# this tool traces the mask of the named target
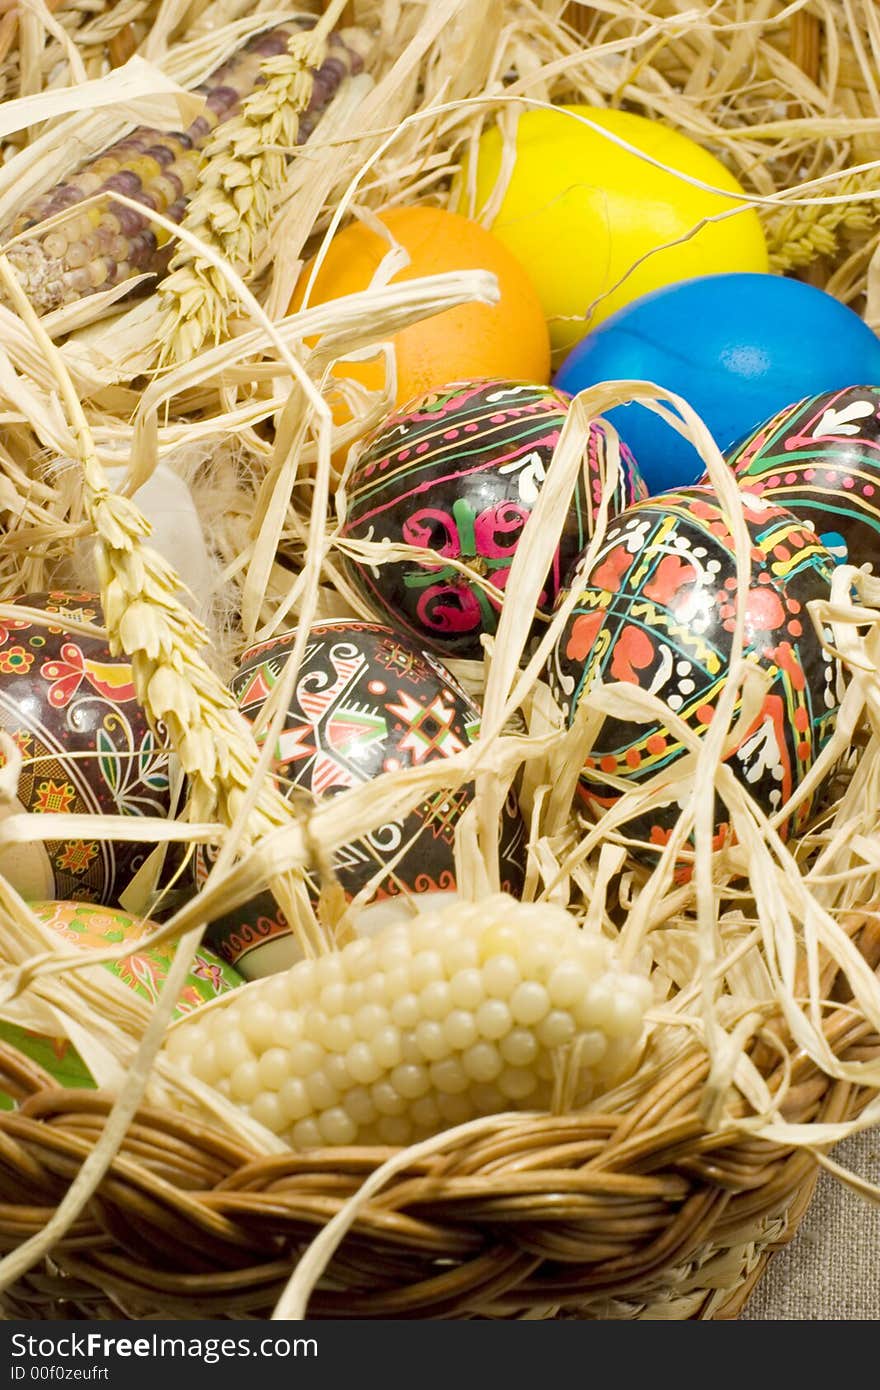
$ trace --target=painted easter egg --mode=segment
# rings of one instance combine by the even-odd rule
[[[377,214],[384,235],[362,221],[353,223],[335,235],[314,276],[315,261],[308,262],[301,272],[289,310],[293,312],[369,289],[377,270],[395,243],[405,250],[409,261],[389,277],[391,285],[444,272],[482,269],[495,273],[501,297],[493,305],[470,301],[418,321],[390,337],[395,351],[397,405],[454,380],[487,375],[548,381],[550,372],[550,339],[537,291],[519,261],[500,241],[478,223],[441,208],[419,205],[394,207]],[[331,379],[354,381],[371,390],[382,389],[387,371],[381,355],[369,360],[339,361],[331,370]],[[330,394],[335,419],[345,421],[351,415],[343,399]]]
[[[176,942],[169,941],[138,950],[138,941],[158,928],[155,922],[132,916],[118,909],[84,902],[51,901],[30,904],[35,915],[65,941],[85,950],[99,951],[132,942],[132,953],[119,960],[102,963],[106,969],[149,1003],[156,1003],[174,960]],[[199,945],[172,1015],[175,1019],[191,1012],[242,983],[242,977],[205,945]]]
[[[501,200],[495,204],[490,229],[519,259],[535,281],[549,325],[554,352],[564,353],[593,328],[628,303],[657,288],[693,276],[729,271],[767,271],[767,246],[757,213],[747,208],[730,217],[700,226],[703,220],[735,208],[743,187],[716,157],[670,125],[629,112],[577,105],[527,111],[519,116],[515,134],[515,161],[504,171],[504,144],[499,126],[490,126],[480,138],[474,175],[475,215],[479,215],[502,179]],[[460,211],[468,211],[469,178],[467,168],[452,192]],[[678,171],[705,186],[698,186],[667,170]]]
[[[702,277],[656,291],[621,310],[583,340],[569,356],[555,378],[555,386],[572,394],[603,381],[629,379],[651,382],[683,397],[701,416],[722,452],[737,444],[761,422],[803,396],[844,388],[858,381],[880,380],[880,340],[856,313],[825,292],[807,284],[777,275],[730,274]],[[606,416],[634,453],[651,494],[686,485],[703,475],[705,465],[692,444],[639,402],[611,409]]]
[[[48,592],[23,596],[17,603],[46,614],[45,622],[30,616],[0,618],[0,725],[20,748],[23,763],[17,791],[21,809],[46,816],[56,813],[168,817],[170,806],[168,759],[137,698],[128,659],[111,655],[106,639],[70,629],[70,623],[103,623],[100,601],[89,593]],[[25,898],[59,898],[114,903],[155,846],[148,842],[114,842],[98,836],[87,840],[36,841],[0,849],[0,870]]]
[[[418,766],[462,752],[476,739],[481,721],[478,708],[444,667],[403,635],[385,626],[360,622],[328,622],[313,626],[275,754],[274,767],[284,775],[285,787],[320,799],[368,782],[386,771]],[[377,877],[369,903],[358,916],[358,931],[373,932],[391,921],[410,917],[409,899],[417,897],[420,912],[445,905],[457,890],[454,850],[455,826],[473,798],[472,785],[432,793],[408,815],[377,826],[335,854],[334,870],[349,901]],[[298,955],[288,924],[268,892],[209,928],[213,946],[248,979],[287,967]],[[281,674],[295,636],[291,631],[248,650],[231,684],[241,712],[255,721]],[[523,882],[526,832],[513,797],[504,810],[499,837],[499,865],[502,888],[516,894]]]
[[[595,682],[629,682],[656,695],[699,736],[706,735],[728,677],[735,619],[736,585],[735,544],[722,508],[709,488],[690,488],[637,504],[615,519],[588,574],[575,573],[579,599],[559,639],[551,662],[550,684],[571,721],[583,694]],[[814,533],[787,511],[756,497],[745,497],[745,518],[752,545],[743,652],[771,678],[761,709],[727,758],[735,775],[767,815],[778,812],[800,786],[832,732],[839,699],[837,662],[823,649],[806,608],[811,599],[828,598],[833,561]],[[673,768],[687,748],[661,721],[640,724],[606,717],[583,769],[579,791],[585,806],[596,815],[620,798],[611,776],[634,788]],[[671,786],[668,800],[657,790],[650,808],[626,823],[625,834],[651,847],[664,845],[693,784],[686,779]],[[779,826],[783,836],[803,828],[816,796],[809,797]],[[726,807],[716,800],[715,844],[719,848],[731,837]]]
[[[391,415],[365,442],[347,481],[348,504],[342,535],[346,538],[409,544],[434,549],[441,558],[439,563],[347,561],[352,581],[379,615],[403,627],[415,638],[454,656],[481,657],[480,636],[496,630],[501,604],[448,561],[464,562],[503,593],[520,536],[535,504],[567,414],[570,398],[541,384],[498,380],[455,383],[426,395]],[[608,428],[598,419],[591,423],[585,449],[585,464],[539,604],[539,612],[549,618],[563,577],[592,534],[591,518],[600,501],[608,461]],[[623,448],[613,508],[615,512],[647,493],[631,454]]]
[[[857,565],[872,563],[876,574],[880,557],[880,386],[854,386],[804,399],[786,407],[726,454],[742,487],[790,510],[814,529],[836,560]]]
[[[101,962],[102,966],[151,1005],[158,1000],[174,959],[175,945],[172,941],[138,950],[139,940],[156,929],[155,922],[132,917],[122,911],[84,902],[53,901],[30,904],[35,915],[61,939],[86,951],[100,952],[130,941],[133,949],[129,955],[117,961]],[[95,1083],[83,1059],[68,1038],[49,1036],[8,1021],[0,1021],[0,1040],[33,1061],[64,1087],[94,1087]],[[244,982],[240,975],[206,946],[198,946],[171,1017],[177,1020]],[[18,1098],[9,1091],[0,1089],[0,1110],[13,1108]]]

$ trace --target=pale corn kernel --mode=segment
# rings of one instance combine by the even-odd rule
[[[570,961],[561,961],[553,970],[548,980],[547,988],[551,1004],[555,1008],[569,1008],[586,995],[590,984],[590,976],[584,968]]]
[[[321,1008],[317,1007],[308,1011],[304,1020],[304,1032],[307,1039],[323,1047],[325,1031],[330,1020]]]
[[[583,1026],[599,1029],[606,1033],[614,1015],[615,1005],[615,987],[613,981],[604,976],[591,984],[585,997],[576,1008],[576,1018]]]
[[[417,991],[421,991],[432,982],[442,980],[444,976],[444,965],[442,956],[435,950],[421,951],[414,959],[411,971],[412,988]]]
[[[278,1092],[289,1074],[289,1057],[287,1051],[279,1047],[274,1047],[263,1053],[258,1062],[258,1072],[261,1084],[265,1088]]]
[[[221,1073],[221,1068],[216,1055],[216,1045],[209,1040],[193,1058],[190,1064],[191,1070],[195,1076],[209,1084],[214,1084]]]
[[[346,1111],[359,1128],[371,1124],[376,1120],[378,1112],[369,1092],[362,1086],[352,1088],[342,1096],[342,1104]]]
[[[355,1042],[348,1050],[346,1056],[350,1073],[353,1079],[360,1084],[370,1084],[378,1079],[382,1075],[383,1067],[377,1060],[368,1044],[364,1041]]]
[[[521,981],[521,974],[516,960],[512,955],[494,955],[483,964],[482,973],[484,987],[488,995],[507,1000]]]
[[[380,1029],[388,1024],[389,1018],[387,1011],[383,1008],[375,1004],[365,1004],[355,1013],[353,1021],[356,1034],[362,1040],[369,1041]]]
[[[357,1136],[357,1125],[344,1108],[336,1106],[325,1110],[318,1118],[318,1128],[325,1143],[336,1146],[353,1144]]]
[[[386,1001],[385,994],[385,980],[381,972],[375,970],[364,983],[365,1007],[373,1005],[385,1005]]]
[[[484,1083],[494,1080],[502,1071],[503,1063],[500,1053],[492,1042],[483,1041],[475,1044],[462,1054],[462,1066],[469,1080]]]
[[[476,1009],[475,1020],[479,1033],[484,1037],[494,1040],[501,1038],[514,1026],[511,1012],[507,1004],[500,1000],[494,999],[487,999]]]
[[[323,1059],[323,1050],[317,1043],[301,1038],[289,1051],[291,1073],[296,1076],[307,1077],[320,1065]]]
[[[390,1013],[392,1023],[399,1028],[412,1028],[421,1020],[421,1015],[418,995],[409,992],[399,997],[392,1006]]]
[[[453,1058],[448,1058],[443,1061],[432,1063],[429,1069],[429,1075],[432,1083],[440,1093],[447,1093],[454,1094],[466,1090],[468,1085],[468,1078],[461,1061]]]
[[[541,984],[533,980],[524,980],[514,991],[510,1000],[510,1011],[513,1018],[517,1023],[531,1025],[538,1023],[549,1012],[550,1000],[547,991]]]
[[[288,993],[288,988],[283,974],[267,977],[267,982],[265,988],[261,990],[261,994],[276,1012],[286,1008]]]
[[[478,1032],[477,1026],[472,1012],[462,1009],[453,1009],[446,1018],[443,1024],[444,1033],[451,1050],[461,1051],[471,1046],[477,1040]]]
[[[363,981],[358,980],[346,984],[344,1008],[347,1013],[354,1014],[366,1001],[366,993]]]
[[[427,1068],[421,1065],[404,1063],[394,1068],[390,1075],[390,1083],[399,1095],[409,1100],[418,1098],[428,1092],[431,1086],[431,1081]]]
[[[558,955],[552,944],[547,940],[529,941],[524,948],[522,955],[522,971],[524,979],[544,982],[558,963]]]
[[[295,1077],[288,1077],[279,1090],[278,1098],[286,1119],[287,1124],[293,1123],[311,1114],[313,1108],[305,1084],[301,1078]]]
[[[436,980],[428,984],[420,991],[419,1002],[422,1014],[426,1018],[439,1021],[445,1018],[449,1013],[452,1006],[452,999],[450,987],[446,980]]]
[[[312,1119],[303,1119],[294,1126],[292,1136],[293,1146],[298,1149],[303,1150],[322,1146],[322,1137],[316,1121]]]
[[[175,1030],[170,1031],[165,1044],[165,1051],[171,1060],[189,1059],[199,1050],[200,1044],[189,1036],[188,1031]],[[200,1046],[205,1046],[203,1041]]]
[[[503,1059],[511,1065],[519,1067],[532,1065],[538,1054],[538,1043],[533,1033],[527,1029],[520,1027],[514,1027],[499,1043],[499,1050]]]
[[[305,961],[283,976],[250,986],[236,1005],[216,1006],[204,1023],[179,1024],[168,1049],[180,1066],[213,1084],[299,1148],[348,1143],[407,1143],[453,1124],[516,1107],[541,1110],[550,1104],[561,1065],[574,1072],[571,1093],[577,1105],[621,1079],[636,1063],[651,982],[620,971],[610,943],[597,933],[584,933],[564,910],[546,905],[521,905],[499,897],[492,906],[461,903],[342,948],[331,966]]]
[[[346,1056],[338,1054],[328,1054],[323,1064],[323,1073],[329,1084],[338,1094],[347,1091],[351,1081]]]
[[[574,1020],[568,1012],[561,1010],[552,1010],[536,1025],[536,1037],[544,1047],[551,1049],[562,1046],[570,1042],[575,1037],[576,1029]]]
[[[593,1068],[602,1061],[608,1045],[606,1037],[601,1031],[595,1030],[580,1033],[578,1039],[578,1057],[580,1065],[585,1068]]]
[[[234,1099],[248,1104],[252,1103],[261,1092],[262,1088],[257,1061],[252,1060],[240,1062],[232,1072],[230,1079],[231,1094]]]
[[[305,1079],[306,1089],[313,1106],[318,1111],[335,1105],[338,1099],[338,1092],[330,1083],[324,1071],[320,1069]]]
[[[608,942],[598,934],[584,933],[577,945],[577,955],[580,965],[587,973],[591,980],[597,975],[608,968],[610,957],[610,947]]]
[[[523,1100],[534,1093],[538,1083],[538,1079],[534,1072],[527,1068],[507,1067],[501,1073],[498,1079],[498,1087],[504,1097],[513,1100]]]
[[[453,976],[450,982],[450,993],[453,1003],[458,1007],[464,1009],[474,1009],[481,1003],[484,997],[484,989],[482,975],[479,969],[470,967],[459,971]]]
[[[395,1027],[389,1025],[377,1030],[372,1039],[372,1050],[377,1061],[386,1069],[391,1069],[400,1063],[402,1055],[400,1033]]]
[[[479,960],[479,952],[477,944],[473,939],[456,935],[449,937],[442,947],[446,975],[451,979],[457,972],[477,967]]]
[[[407,965],[398,965],[388,970],[383,979],[384,991],[384,1003],[390,1008],[397,1001],[409,993],[409,971]]]
[[[421,1065],[424,1059],[421,1050],[416,1041],[413,1029],[401,1032],[401,1062],[406,1064]]]
[[[256,1121],[275,1133],[280,1133],[287,1127],[288,1121],[277,1094],[270,1091],[265,1091],[256,1096],[251,1105],[251,1115]]]
[[[343,1012],[328,1019],[320,1041],[325,1048],[335,1053],[346,1053],[356,1040],[355,1026],[352,1019]]]
[[[342,984],[344,980],[344,974],[338,952],[331,952],[313,962],[314,975],[320,990],[329,985]]]
[[[503,922],[498,922],[490,925],[481,935],[479,941],[479,959],[484,962],[494,955],[508,954],[516,956],[521,947],[521,943],[514,928]]]
[[[392,927],[378,947],[378,958],[381,972],[384,976],[401,966],[408,966],[411,955],[405,932]]]
[[[448,1042],[442,1025],[430,1018],[422,1020],[415,1028],[415,1042],[425,1058],[430,1061],[439,1061],[449,1055],[452,1050]]]
[[[377,1116],[404,1114],[408,1108],[408,1100],[399,1086],[390,1080],[384,1080],[374,1084],[370,1092],[370,1096]]]
[[[345,984],[339,980],[324,986],[321,990],[318,1001],[321,1009],[330,1017],[342,1012],[345,1006]]]
[[[641,1030],[643,1018],[643,1010],[634,994],[621,992],[614,995],[612,1006],[606,1025],[610,1036],[615,1038],[637,1037]]]

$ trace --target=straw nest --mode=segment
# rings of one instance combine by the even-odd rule
[[[484,704],[483,732],[475,748],[421,774],[399,773],[294,817],[222,683],[242,645],[299,625],[279,699],[292,687],[310,620],[362,610],[341,576],[334,534],[339,452],[386,411],[394,389],[352,397],[353,423],[335,431],[321,391],[327,364],[450,304],[494,294],[492,278],[477,272],[408,283],[283,317],[302,260],[345,219],[400,201],[445,204],[451,176],[487,120],[513,121],[522,101],[615,103],[674,123],[729,163],[765,221],[775,268],[810,277],[880,326],[880,228],[874,191],[880,165],[879,35],[871,1],[616,0],[566,6],[563,0],[362,0],[329,6],[328,23],[356,22],[373,36],[369,60],[297,160],[266,162],[266,185],[232,237],[214,198],[183,224],[171,279],[133,301],[112,290],[38,320],[0,259],[1,596],[50,588],[84,538],[94,538],[109,638],[131,656],[139,693],[189,775],[190,803],[174,822],[137,822],[158,845],[217,840],[223,849],[206,888],[160,928],[182,942],[162,999],[152,1010],[92,964],[74,963],[1,879],[2,1017],[72,1038],[102,1089],[64,1092],[10,1047],[0,1055],[3,1082],[23,1103],[0,1121],[0,1275],[8,1310],[22,1316],[278,1316],[733,1317],[773,1248],[791,1237],[832,1143],[880,1117],[880,915],[870,905],[880,900],[880,580],[841,569],[824,613],[850,678],[828,763],[840,762],[833,804],[788,848],[723,775],[721,730],[691,755],[698,789],[678,829],[696,836],[696,870],[689,884],[675,882],[673,842],[650,874],[627,861],[612,816],[590,827],[571,814],[572,774],[613,691],[595,691],[573,731],[564,733],[540,673],[561,616],[526,663],[527,628],[587,419],[628,396],[625,382],[583,394],[571,415],[512,579],[502,624],[482,663],[458,667]],[[331,893],[315,917],[301,884],[316,843],[326,851],[420,800],[428,785],[456,786],[477,777],[478,812],[459,838],[462,880],[476,897],[493,890],[497,795],[515,780],[532,835],[527,897],[566,903],[620,939],[621,954],[656,980],[649,1032],[637,1073],[585,1113],[494,1116],[410,1149],[293,1153],[218,1097],[212,1107],[157,1054],[186,964],[211,913],[271,882],[308,952],[330,949],[354,927]],[[41,3],[0,5],[1,226],[77,156],[99,150],[137,120],[174,123],[183,95],[249,34],[287,15],[262,0],[124,0],[104,6]],[[162,460],[190,479],[214,553],[217,587],[207,635],[194,624],[129,495]],[[736,531],[743,526],[738,498],[709,435],[684,401],[658,403],[699,446]],[[11,813],[21,754],[4,740],[2,842],[58,836],[41,818]],[[713,856],[706,812],[715,783],[728,802],[738,845]],[[302,100],[302,62],[279,73],[277,102]],[[185,341],[187,293],[198,293],[201,346]],[[98,79],[107,102],[77,109],[77,83]],[[260,138],[285,127],[266,105],[248,116]],[[242,143],[213,150],[260,181]],[[127,896],[133,910],[152,909],[152,882],[137,882]],[[124,490],[109,489],[106,468],[128,465]],[[65,824],[69,834],[101,835],[89,818]]]

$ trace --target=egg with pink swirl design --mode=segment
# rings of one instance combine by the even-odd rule
[[[348,577],[379,618],[389,619],[419,641],[451,656],[480,657],[482,634],[496,631],[513,557],[546,477],[572,398],[546,385],[502,380],[477,380],[451,384],[413,401],[391,416],[366,440],[346,480],[347,502],[342,534],[345,539],[411,545],[436,552],[436,561],[346,558]],[[592,421],[584,441],[584,462],[538,605],[538,613],[549,618],[564,575],[590,539],[607,469],[615,466],[610,454],[615,432],[599,419]],[[612,513],[648,495],[632,455],[622,446]]]

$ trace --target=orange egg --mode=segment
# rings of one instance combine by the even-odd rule
[[[392,208],[379,216],[395,240],[407,250],[411,262],[392,277],[391,283],[454,270],[485,269],[497,275],[501,297],[497,306],[468,302],[411,325],[390,339],[396,351],[398,404],[452,381],[476,377],[500,377],[547,383],[550,370],[549,336],[538,295],[526,271],[500,241],[475,222],[452,212],[425,206]],[[367,289],[380,262],[390,249],[388,241],[361,223],[354,223],[333,238],[308,297],[311,306]],[[337,363],[332,372],[335,376],[353,379],[374,390],[383,388],[385,365],[380,357],[368,362]],[[292,298],[289,313],[301,308],[313,265],[310,261],[303,269]],[[337,420],[346,419],[347,411],[336,408]]]

